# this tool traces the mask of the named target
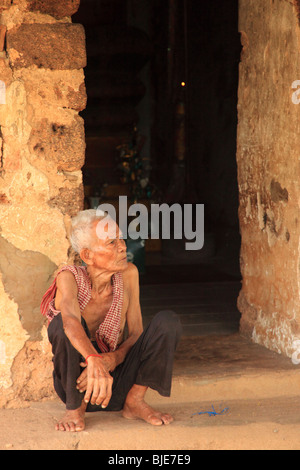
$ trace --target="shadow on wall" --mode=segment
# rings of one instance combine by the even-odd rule
[[[0,261],[0,270],[5,291],[18,306],[18,311],[23,328],[28,332],[31,340],[40,340],[40,333],[44,320],[40,312],[40,305],[41,299],[49,284],[49,280],[57,267],[48,257],[40,253],[27,250],[25,251],[20,250],[0,236],[0,250],[1,254]]]

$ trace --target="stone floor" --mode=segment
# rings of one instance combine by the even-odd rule
[[[0,410],[0,450],[107,450],[103,457],[115,456],[115,451],[131,451],[130,456],[141,450],[164,451],[176,450],[186,454],[193,450],[237,450],[242,449],[259,450],[276,449],[300,450],[300,371],[290,360],[242,338],[237,334],[232,335],[192,336],[182,338],[176,356],[171,398],[163,398],[153,391],[147,392],[147,401],[156,408],[173,414],[174,422],[168,426],[153,427],[139,420],[133,421],[124,419],[119,412],[87,413],[86,418],[86,429],[81,433],[60,433],[54,430],[54,424],[64,411],[63,405],[57,400],[29,404],[25,409],[10,409]],[[212,411],[213,407],[217,413],[227,410],[223,414],[215,416],[198,413]]]

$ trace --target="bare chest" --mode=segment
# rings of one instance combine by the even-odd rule
[[[98,329],[100,324],[103,322],[111,307],[113,299],[113,294],[103,297],[100,296],[95,298],[91,298],[87,305],[81,313],[86,322],[91,335],[91,340],[95,340],[95,334]],[[125,325],[126,317],[126,313],[128,304],[127,296],[125,292],[122,308],[121,325],[121,330],[123,330]]]

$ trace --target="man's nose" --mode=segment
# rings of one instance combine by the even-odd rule
[[[126,244],[124,239],[118,239],[118,248],[120,252],[125,251],[126,251]]]

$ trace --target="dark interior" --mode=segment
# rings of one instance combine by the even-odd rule
[[[238,0],[208,0],[84,0],[73,20],[84,25],[86,30],[88,65],[85,70],[88,101],[86,110],[81,113],[85,121],[86,137],[86,162],[83,169],[85,192],[85,208],[91,207],[99,202],[116,203],[119,195],[126,195],[129,202],[156,203],[205,204],[205,245],[200,251],[185,251],[184,240],[147,240],[139,266],[142,284],[157,284],[177,282],[240,280],[239,259],[240,240],[238,217],[238,192],[236,156],[238,70],[241,48],[238,27]],[[120,150],[122,145],[136,156],[125,162]]]

